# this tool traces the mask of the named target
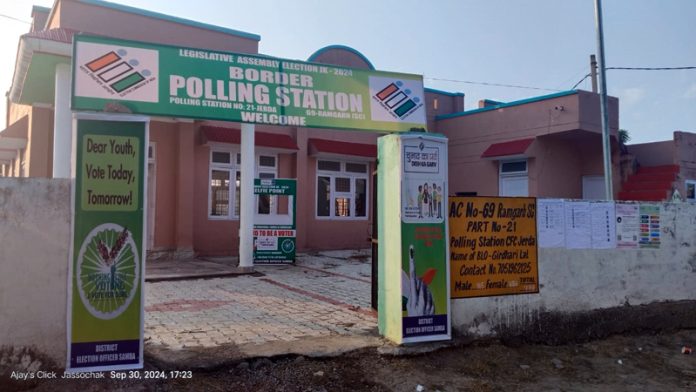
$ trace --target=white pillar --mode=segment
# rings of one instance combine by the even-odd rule
[[[54,112],[54,131],[53,154],[53,178],[71,178],[72,139],[72,117],[70,108],[71,88],[71,69],[69,64],[58,64],[56,67],[55,79]]]
[[[244,268],[253,268],[253,234],[254,202],[254,196],[253,191],[255,151],[254,152],[255,124],[241,124],[241,162],[240,207],[239,260],[239,267]]]

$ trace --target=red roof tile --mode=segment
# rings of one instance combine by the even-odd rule
[[[255,146],[277,148],[291,150],[299,150],[298,146],[290,136],[281,134],[261,132],[255,132]],[[241,144],[241,133],[239,129],[210,126],[201,126],[201,130],[207,141],[235,144]]]
[[[517,155],[524,154],[528,148],[532,143],[536,139],[532,138],[527,139],[523,139],[491,144],[483,153],[480,158],[487,158],[504,156]]]
[[[377,158],[377,146],[372,144],[367,144],[338,141],[312,138],[308,140],[310,148],[312,154],[316,154],[317,152],[335,154],[358,156],[373,158]]]
[[[72,29],[64,28],[55,28],[53,29],[36,31],[28,33],[23,35],[23,37],[34,38],[42,39],[47,40],[72,44],[73,37],[78,31]]]

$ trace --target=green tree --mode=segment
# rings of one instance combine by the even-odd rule
[[[619,129],[618,132],[618,139],[622,155],[628,152],[627,145],[627,144],[631,139],[630,135],[628,130],[624,129]]]

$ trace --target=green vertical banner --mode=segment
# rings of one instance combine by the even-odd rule
[[[378,144],[379,168],[378,202],[379,270],[379,327],[382,334],[397,343],[406,343],[451,339],[448,247],[447,191],[447,139],[439,135],[419,133],[400,134],[381,137]]]
[[[66,368],[71,371],[93,371],[141,368],[143,364],[143,292],[145,252],[144,246],[145,158],[147,147],[147,123],[143,121],[91,119],[78,119],[76,123],[74,158],[75,164],[73,234],[70,263],[68,313],[68,359]]]
[[[255,264],[290,264],[295,262],[296,248],[296,222],[295,218],[296,204],[296,191],[297,187],[295,179],[254,179],[254,194],[259,196],[259,209],[263,204],[268,211],[281,207],[280,200],[287,200],[287,214],[283,214],[279,211],[272,214],[256,215],[253,234],[254,243],[253,254]]]

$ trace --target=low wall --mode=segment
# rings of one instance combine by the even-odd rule
[[[578,340],[602,336],[603,332],[587,330],[594,324],[608,333],[636,329],[650,329],[651,318],[644,320],[645,325],[629,325],[643,312],[656,312],[653,318],[660,318],[659,309],[636,306],[665,301],[696,300],[696,205],[685,203],[663,205],[661,216],[662,236],[660,249],[613,249],[607,250],[539,249],[539,294],[463,299],[452,300],[453,330],[471,337],[494,336],[506,338],[519,337],[528,340],[552,343],[577,336]],[[696,327],[696,307],[693,302],[687,302],[677,310],[672,306],[671,315],[685,311],[682,324],[673,324],[672,327]],[[620,307],[626,312],[608,311]],[[659,330],[660,326],[655,322],[654,329]]]
[[[452,319],[454,331],[469,337],[521,337],[528,340],[554,343],[576,338],[591,338],[647,325],[657,329],[663,328],[696,327],[696,218],[696,203],[663,204],[661,219],[662,238],[661,249],[598,250],[540,249],[539,260],[540,294],[452,300]],[[70,180],[0,178],[0,356],[4,357],[9,347],[14,347],[12,356],[17,356],[17,347],[29,348],[43,354],[60,366],[64,364],[66,352],[66,318],[68,247],[70,240]]]
[[[68,253],[70,237],[70,180],[27,178],[0,178],[0,350],[6,350],[11,346],[15,348],[22,347],[40,352],[58,364],[66,363],[66,320]]]

